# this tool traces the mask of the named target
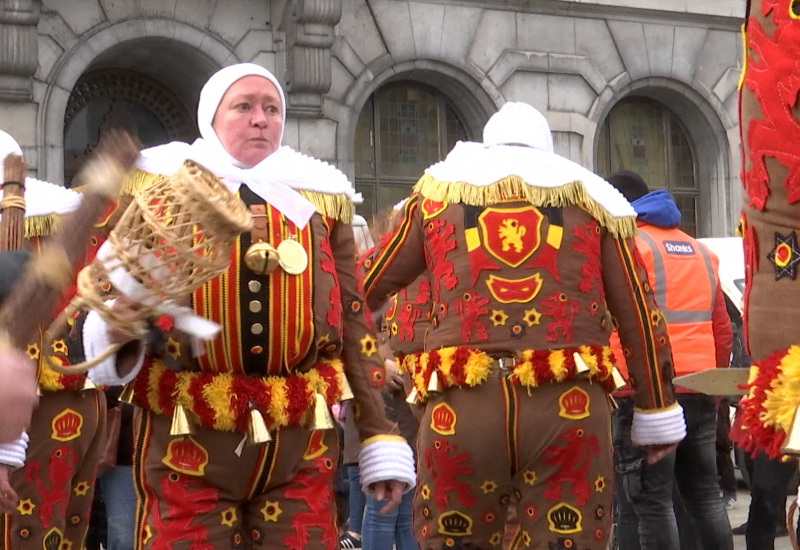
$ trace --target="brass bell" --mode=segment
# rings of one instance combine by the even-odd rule
[[[418,404],[418,392],[416,387],[412,387],[411,391],[408,394],[405,400],[408,404],[414,405]]]
[[[279,256],[275,247],[268,243],[263,241],[259,241],[250,245],[244,255],[244,262],[246,266],[254,272],[260,275],[265,275],[275,270],[279,264]]]
[[[185,411],[182,405],[176,404],[172,418],[170,433],[171,436],[184,436],[192,433],[192,428]]]
[[[441,390],[439,382],[438,371],[433,370],[430,377],[429,382],[426,389],[428,394],[434,394],[441,393]]]
[[[83,391],[96,389],[97,387],[91,380],[88,376],[85,379],[84,385],[82,389]]]
[[[354,395],[351,387],[344,372],[339,372],[337,375],[337,380],[339,388],[340,393],[339,400],[341,402],[350,400],[354,399]]]
[[[324,396],[316,392],[312,422],[310,427],[314,430],[325,430],[334,428],[334,423],[326,402]]]
[[[576,367],[576,377],[582,377],[584,374],[588,376],[591,372],[591,370],[578,352],[575,352],[573,355]]]
[[[800,413],[800,406],[797,407],[793,416],[792,422],[788,430],[783,444],[780,451],[784,454],[797,456],[800,455]]]
[[[121,393],[118,398],[118,402],[128,404],[133,404],[134,392],[132,383],[130,383],[125,385]]]
[[[262,413],[257,409],[254,408],[250,410],[250,417],[248,427],[248,440],[253,445],[265,443],[272,441],[272,439]]]

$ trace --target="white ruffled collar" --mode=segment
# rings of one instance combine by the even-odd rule
[[[486,146],[476,142],[458,142],[453,149],[444,160],[428,168],[424,173],[441,182],[459,182],[478,187],[485,187],[510,176],[517,176],[533,187],[548,188],[556,188],[577,182],[582,184],[587,194],[614,217],[636,217],[634,209],[617,189],[601,177],[572,161],[556,154],[541,149],[523,146],[509,145]]]
[[[26,176],[24,197],[26,209],[26,218],[51,215],[65,215],[75,210],[81,202],[82,196],[79,192],[51,183]],[[0,188],[0,199],[4,192]]]
[[[150,173],[168,175],[175,173],[186,159],[191,159],[206,167],[218,176],[232,192],[236,192],[241,185],[245,184],[262,199],[269,202],[297,225],[303,228],[315,211],[314,205],[298,193],[297,190],[310,191],[333,195],[344,195],[353,200],[356,191],[345,174],[330,164],[300,153],[287,146],[282,146],[274,153],[252,168],[237,167],[230,160],[230,155],[221,155],[216,144],[200,138],[193,143],[174,142],[142,151],[135,164],[137,168]]]

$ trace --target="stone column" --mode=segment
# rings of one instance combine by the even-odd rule
[[[286,62],[285,89],[287,97],[287,115],[295,117],[320,117],[322,113],[322,97],[331,87],[331,50],[335,37],[334,28],[341,18],[342,8],[342,0],[290,0],[285,9],[280,28],[286,35]]]
[[[40,0],[5,0],[0,11],[0,101],[30,101],[32,97],[32,80],[38,65],[38,49],[37,30],[40,14]]]

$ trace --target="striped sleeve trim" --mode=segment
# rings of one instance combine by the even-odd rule
[[[632,295],[635,306],[634,312],[638,319],[645,357],[647,381],[651,389],[651,396],[656,409],[667,407],[667,401],[663,391],[663,381],[661,373],[659,357],[656,345],[657,339],[651,323],[646,295],[636,269],[633,254],[626,241],[619,239],[615,239],[617,250],[622,264],[625,270],[626,280]]]
[[[363,288],[366,296],[370,295],[372,291],[407,239],[413,219],[414,212],[418,205],[418,195],[414,193],[406,202],[403,208],[403,218],[401,222],[386,244],[380,250],[379,254],[366,274],[364,278]]]

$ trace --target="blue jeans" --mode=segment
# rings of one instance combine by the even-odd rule
[[[347,471],[349,482],[349,492],[348,496],[349,510],[349,516],[348,531],[359,534],[362,534],[362,525],[366,499],[366,495],[362,492],[359,469],[357,465],[347,465]]]
[[[751,501],[748,514],[746,534],[746,544],[748,549],[769,550],[774,549],[775,527],[785,521],[785,506],[787,490],[797,468],[797,460],[791,460],[783,462],[778,459],[770,459],[763,451],[759,451],[754,460],[750,476],[751,484]]]
[[[646,464],[646,449],[634,447],[629,439],[634,408],[631,399],[619,399],[620,408],[614,413],[613,424],[618,512],[618,539],[620,550],[680,549],[680,539],[673,504],[673,491],[675,483],[688,514],[695,521],[698,547],[704,549],[733,549],[733,542],[729,520],[721,497],[716,465],[716,440],[717,408],[715,398],[698,394],[684,394],[677,397],[684,410],[687,427],[687,435],[674,452],[652,465]]]
[[[364,549],[373,550],[390,550],[394,547],[398,550],[418,550],[418,546],[414,537],[412,522],[412,515],[414,491],[409,491],[403,495],[401,502],[398,507],[386,514],[380,514],[379,510],[386,504],[387,500],[379,501],[371,496],[367,496],[364,520],[362,531],[362,545]]]
[[[107,550],[133,550],[134,545],[135,518],[137,505],[134,488],[132,470],[132,466],[116,466],[99,478],[99,483],[106,509],[107,525]]]

